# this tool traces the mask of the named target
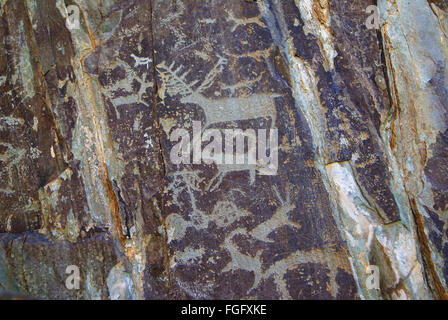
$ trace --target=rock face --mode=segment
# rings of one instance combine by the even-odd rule
[[[77,299],[448,299],[448,6],[446,0],[287,0],[229,1],[143,0],[0,0],[0,290],[38,298]],[[193,157],[197,146],[195,122],[203,129],[237,129],[278,136],[278,148],[271,139],[268,154],[278,156],[278,168],[273,174],[260,164],[220,164],[204,161],[175,163],[172,155],[177,143],[172,134],[179,128],[192,138]],[[79,269],[79,287],[68,286],[69,266]],[[373,5],[379,12],[378,29],[365,27],[376,18],[367,8]]]

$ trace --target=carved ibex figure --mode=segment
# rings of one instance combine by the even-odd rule
[[[183,97],[179,100],[183,103],[190,103],[199,105],[205,113],[206,121],[204,129],[213,124],[224,122],[262,118],[271,118],[271,128],[275,126],[276,118],[276,110],[274,98],[281,96],[274,93],[258,93],[247,97],[225,98],[212,99],[208,98],[201,93],[212,85],[217,75],[222,72],[224,66],[227,62],[226,58],[219,56],[218,62],[208,74],[200,86],[195,89],[192,88],[200,81],[197,80],[190,83],[185,82],[189,71],[181,73],[183,66],[176,67],[174,62],[168,67],[164,62],[158,65],[157,69],[162,78],[163,83],[162,88],[171,96],[179,94]]]

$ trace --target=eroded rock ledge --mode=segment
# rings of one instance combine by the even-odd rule
[[[448,6],[445,0],[361,0],[164,1],[160,0],[0,0],[0,290],[41,298],[100,299],[448,299],[448,164],[448,71]],[[278,128],[278,175],[262,175],[259,168],[228,168],[213,164],[174,165],[170,160],[171,134],[176,127],[191,130],[193,121],[201,121],[210,128]],[[79,291],[66,288],[66,267],[79,266],[81,283]],[[379,30],[366,28],[366,8],[373,4],[379,9]],[[366,284],[369,264],[380,268],[380,289],[370,289]],[[67,28],[68,6],[79,8],[79,28]]]

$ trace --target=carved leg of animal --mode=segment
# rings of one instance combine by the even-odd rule
[[[206,188],[207,191],[213,191],[217,189],[220,185],[222,182],[224,175],[224,173],[220,172],[218,172],[210,181],[207,185]]]
[[[251,168],[249,169],[250,175],[250,185],[254,185],[256,177],[256,168],[254,167],[255,168]]]
[[[279,201],[281,205],[285,205],[285,202],[281,196],[277,187],[278,186],[274,186],[273,188],[277,198]]]
[[[274,129],[276,124],[276,110],[274,109],[272,114],[271,117],[271,122],[270,129]]]

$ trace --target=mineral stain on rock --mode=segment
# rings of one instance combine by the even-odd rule
[[[447,241],[448,237],[446,164],[447,156],[447,6],[445,1],[365,0],[228,1],[98,0],[76,1],[52,0],[0,0],[0,290],[35,298],[80,299],[438,299],[448,297]],[[262,166],[204,163],[172,163],[170,156],[174,146],[173,131],[179,128],[192,135],[194,121],[200,121],[203,129],[277,130],[278,154],[277,174],[266,174]],[[367,29],[367,6],[379,6],[380,29]],[[67,266],[76,266],[80,271],[78,291],[67,287]],[[68,27],[69,5],[78,8],[79,29]],[[369,283],[371,265],[379,269],[379,287],[372,289]]]

